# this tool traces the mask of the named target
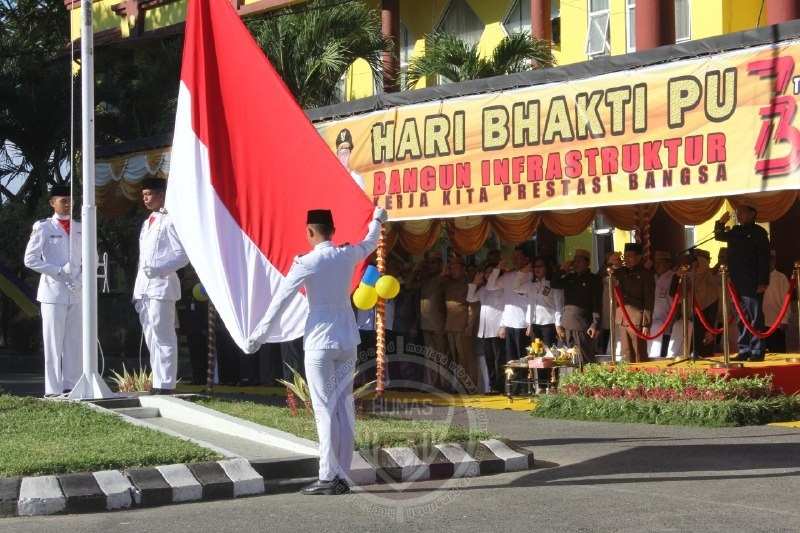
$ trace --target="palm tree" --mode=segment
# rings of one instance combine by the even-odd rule
[[[479,56],[477,45],[471,45],[456,36],[442,33],[434,33],[426,36],[425,54],[411,60],[406,75],[406,89],[414,88],[421,79],[434,76],[439,76],[447,81],[458,82],[550,67],[554,64],[550,44],[546,41],[532,38],[529,32],[520,32],[510,34],[503,38],[488,58]]]
[[[248,28],[302,108],[315,107],[337,103],[337,86],[346,72],[357,59],[363,59],[369,65],[377,85],[382,79],[382,52],[393,50],[391,41],[382,35],[380,13],[361,2],[334,3],[318,0],[307,3],[302,9],[295,11],[290,8],[256,17],[247,21]]]
[[[170,37],[135,48],[107,46],[97,49],[95,53],[96,103],[95,115],[98,144],[109,144],[149,137],[172,132],[177,104],[183,43],[182,37]]]

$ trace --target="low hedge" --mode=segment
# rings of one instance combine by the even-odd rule
[[[632,369],[624,365],[588,365],[583,372],[576,372],[563,378],[557,393],[540,397],[532,414],[537,417],[567,419],[716,427],[755,425],[796,420],[800,417],[800,397],[780,394],[773,389],[771,376],[755,376],[736,378],[696,370],[670,369],[659,371]]]
[[[727,427],[755,425],[796,420],[800,417],[800,403],[796,396],[777,396],[746,400],[697,400],[669,401],[636,399],[630,400],[618,398],[597,398],[556,393],[539,397],[532,416],[543,418],[566,419],[578,420],[714,427]]]

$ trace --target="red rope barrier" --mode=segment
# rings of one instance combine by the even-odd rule
[[[694,301],[694,306],[695,314],[700,317],[700,321],[706,330],[715,335],[718,335],[724,333],[724,328],[717,329],[710,326],[700,308],[698,303],[696,299]],[[733,322],[736,316],[731,315],[728,320],[729,327]]]
[[[700,308],[696,299],[693,300],[695,315],[699,317],[700,321],[706,330],[715,335],[723,334],[725,328],[720,328],[718,329],[711,326],[707,321],[704,314]],[[733,318],[732,316],[729,320],[729,326]]]
[[[644,340],[653,340],[661,336],[672,321],[677,310],[679,299],[680,301],[680,291],[676,290],[668,317],[664,321],[661,327],[655,334],[648,336],[643,334],[633,325],[625,307],[623,299],[618,287],[614,287],[615,295],[620,308],[623,314],[623,318],[631,328],[636,336]],[[679,282],[678,289],[682,286]]]
[[[784,302],[774,324],[766,331],[762,333],[756,331],[746,317],[740,305],[739,299],[732,282],[728,281],[728,288],[730,293],[736,310],[742,323],[751,334],[758,338],[764,339],[770,336],[780,327],[780,323],[787,311],[790,304],[792,294],[795,289],[796,280],[792,277],[790,288],[784,300]]]

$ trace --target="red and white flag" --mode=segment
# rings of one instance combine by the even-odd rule
[[[332,209],[336,228],[335,242],[361,242],[373,213],[373,205],[314,128],[246,28],[228,0],[189,0],[182,69],[166,206],[191,262],[234,341],[244,349],[248,337],[259,323],[296,256],[310,250],[304,229],[308,209]],[[297,294],[278,323],[272,327],[271,343],[301,337],[307,311],[305,295]],[[361,275],[358,269],[353,286]]]

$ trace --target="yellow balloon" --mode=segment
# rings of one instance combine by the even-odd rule
[[[391,299],[397,296],[400,290],[400,285],[398,280],[394,277],[390,275],[384,275],[376,282],[375,287],[378,296],[385,299]]]
[[[357,308],[364,310],[372,309],[377,302],[378,295],[375,288],[364,284],[360,284],[353,294],[353,301]]]
[[[192,294],[196,301],[203,302],[209,299],[208,295],[205,290],[205,289],[201,283],[197,283],[192,290]]]

